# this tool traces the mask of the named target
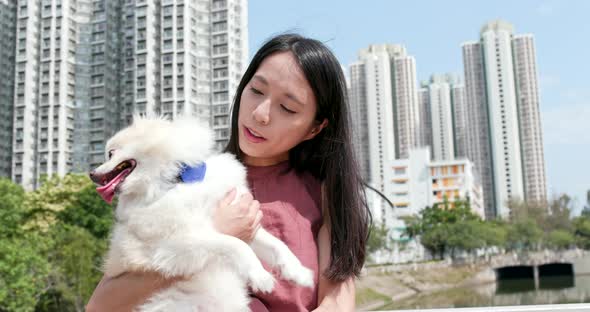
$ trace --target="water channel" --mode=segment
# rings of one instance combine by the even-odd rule
[[[541,277],[537,286],[533,278],[519,278],[503,280],[493,283],[477,286],[450,289],[433,293],[413,296],[380,308],[380,310],[442,308],[499,306],[516,305],[534,305],[590,302],[590,275],[560,275]]]

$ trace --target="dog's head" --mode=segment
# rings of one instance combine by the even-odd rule
[[[132,124],[116,134],[107,142],[105,150],[106,162],[91,172],[90,177],[99,186],[97,190],[103,199],[110,203],[116,192],[120,196],[139,196],[148,201],[175,183],[182,165],[193,166],[203,161],[210,155],[213,144],[212,132],[194,117],[181,117],[173,121],[166,120],[160,117],[145,117],[135,116]]]

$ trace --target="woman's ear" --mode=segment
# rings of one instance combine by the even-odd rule
[[[317,123],[312,127],[310,131],[304,139],[304,140],[308,140],[312,139],[322,131],[328,125],[328,121],[329,120],[325,119],[320,123]]]

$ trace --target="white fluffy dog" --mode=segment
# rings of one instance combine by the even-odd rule
[[[257,256],[273,267],[277,267],[284,278],[303,286],[312,286],[314,279],[313,272],[305,268],[284,243],[261,228],[250,245],[234,237],[219,233],[213,226],[212,213],[219,201],[233,188],[237,188],[237,198],[247,190],[245,167],[230,154],[212,155],[212,133],[195,119],[186,117],[172,121],[151,117],[135,117],[133,124],[119,132],[107,142],[106,153],[108,160],[89,174],[92,180],[101,186],[96,189],[104,199],[110,202],[116,193],[118,197],[116,220],[104,267],[106,275],[113,277],[127,271],[156,271],[167,277],[182,276],[187,278],[156,294],[140,307],[138,311],[248,311],[249,300],[247,286],[255,291],[270,292],[274,285],[274,277],[263,268]],[[186,166],[205,169],[202,181],[187,183],[178,181],[179,174]]]

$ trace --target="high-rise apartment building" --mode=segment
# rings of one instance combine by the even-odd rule
[[[0,43],[16,56],[11,58],[9,52],[3,52],[1,65],[8,68],[1,72],[12,76],[13,101],[8,99],[8,90],[0,103],[12,109],[1,110],[4,115],[14,112],[14,118],[1,118],[0,135],[8,135],[2,129],[10,129],[11,143],[2,142],[10,152],[0,155],[0,170],[28,189],[38,186],[41,175],[62,174],[73,171],[87,171],[104,161],[104,148],[107,140],[117,131],[128,124],[136,113],[156,112],[173,118],[181,114],[192,114],[213,126],[218,150],[224,147],[229,137],[229,113],[234,94],[246,64],[248,55],[247,16],[247,0],[137,0],[115,1],[65,0],[31,0],[3,1],[0,22],[14,27],[4,27],[0,32],[5,39]]]
[[[76,80],[77,65],[76,58],[79,45],[84,39],[80,37],[80,28],[89,22],[87,11],[90,1],[53,1],[49,0],[35,1],[21,1],[17,2],[16,57],[13,139],[12,179],[27,189],[31,189],[39,185],[42,176],[55,174],[62,175],[73,170],[74,123],[76,107]]]
[[[547,200],[546,186],[545,163],[543,149],[543,139],[540,116],[539,103],[538,76],[536,65],[536,55],[534,41],[534,37],[528,33],[523,35],[515,35],[512,40],[518,110],[520,125],[520,134],[524,180],[524,186],[525,200],[532,201],[542,202]]]
[[[508,201],[512,199],[537,200],[545,200],[546,192],[538,102],[537,76],[532,35],[514,36],[513,25],[503,21],[495,21],[485,24],[480,33],[480,41],[463,43],[463,54],[466,88],[467,115],[471,121],[467,128],[467,156],[474,161],[482,179],[486,216],[488,218],[509,216]]]
[[[407,55],[405,47],[398,45],[372,45],[360,51],[358,61],[350,65],[350,86],[349,91],[355,130],[354,140],[355,150],[360,161],[363,178],[383,194],[389,193],[388,189],[391,172],[389,168],[391,161],[408,154],[409,149],[419,144],[420,136],[418,129],[419,119],[418,100],[414,58]],[[384,216],[387,205],[382,203],[380,214]]]

